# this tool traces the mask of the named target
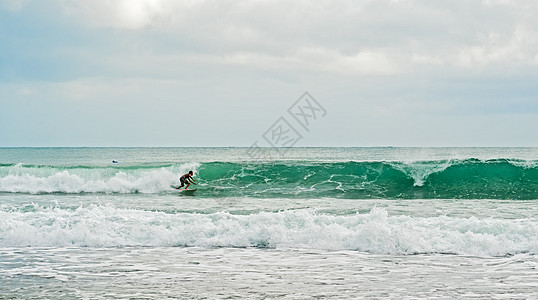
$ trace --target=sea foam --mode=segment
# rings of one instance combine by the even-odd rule
[[[0,168],[0,192],[23,193],[37,194],[46,193],[157,193],[170,190],[170,184],[178,182],[178,177],[189,170],[196,170],[198,164],[193,163],[179,165],[148,167],[109,168],[87,167],[82,166],[65,168],[48,166],[26,166],[19,164]]]
[[[39,247],[71,247],[162,246],[239,247],[304,248],[335,250],[353,250],[374,253],[404,255],[426,253],[440,253],[500,256],[518,253],[538,254],[538,227],[536,220],[526,219],[517,220],[465,218],[442,216],[422,218],[402,215],[390,216],[384,208],[374,207],[369,213],[346,215],[325,215],[312,210],[265,212],[248,215],[235,215],[225,212],[209,214],[191,214],[187,213],[169,214],[164,212],[117,208],[112,206],[92,205],[71,210],[54,207],[39,207],[29,212],[0,210],[0,247],[34,246]]]

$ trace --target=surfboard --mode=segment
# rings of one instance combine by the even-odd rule
[[[193,192],[197,190],[198,189],[178,189],[179,186],[170,185],[170,187],[175,189],[181,192],[187,192],[185,193],[192,192]]]

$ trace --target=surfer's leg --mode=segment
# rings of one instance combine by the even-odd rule
[[[186,187],[185,188],[186,191],[190,185],[190,183],[187,183]]]

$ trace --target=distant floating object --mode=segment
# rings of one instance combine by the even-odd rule
[[[118,163],[118,161],[113,160],[112,163]]]

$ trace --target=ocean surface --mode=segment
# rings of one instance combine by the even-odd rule
[[[538,148],[296,148],[264,149],[272,154],[258,160],[248,148],[0,148],[0,299],[158,299],[173,298],[196,299],[233,298],[379,298],[410,299],[418,298],[463,299],[538,299]],[[178,178],[191,169],[198,184],[194,193],[184,193],[169,187],[178,183]]]

